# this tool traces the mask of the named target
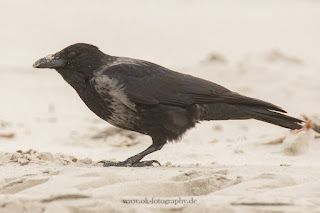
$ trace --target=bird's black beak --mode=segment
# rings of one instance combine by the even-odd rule
[[[64,60],[60,58],[58,54],[52,54],[54,55],[49,55],[36,61],[33,65],[34,68],[54,68],[63,67],[65,65],[65,61]]]

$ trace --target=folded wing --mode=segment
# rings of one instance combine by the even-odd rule
[[[101,74],[106,75],[111,79],[115,79],[124,86],[125,91],[128,97],[132,102],[136,103],[153,105],[158,104],[185,106],[195,104],[228,103],[231,104],[259,105],[261,107],[272,110],[283,112],[286,112],[279,107],[270,103],[238,94],[212,82],[188,75],[175,72],[168,69],[152,63],[143,61],[143,63],[139,63],[125,64],[120,64],[106,68]]]

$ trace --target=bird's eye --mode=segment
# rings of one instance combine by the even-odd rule
[[[68,54],[68,58],[73,58],[77,55],[76,54],[75,52],[71,52]]]

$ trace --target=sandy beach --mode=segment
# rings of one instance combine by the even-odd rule
[[[44,3],[40,0],[3,2],[3,11],[0,15],[1,28],[0,41],[0,98],[0,212],[44,212],[48,213],[61,212],[227,212],[320,212],[320,133],[315,130],[320,129],[320,40],[320,2],[309,0],[253,1],[249,0],[207,1],[131,1],[127,0],[90,2],[84,1],[57,1]],[[121,161],[143,150],[151,144],[151,138],[137,133],[118,129],[102,120],[89,110],[76,93],[55,70],[37,70],[31,66],[39,58],[58,51],[75,42],[84,42],[97,45],[104,53],[148,60],[174,70],[210,80],[242,94],[274,103],[287,111],[289,115],[302,119],[309,118],[314,125],[297,132],[255,120],[203,122],[185,134],[181,141],[167,144],[159,151],[147,156],[145,160],[157,160],[162,164],[144,168],[106,168],[96,162],[102,160]]]

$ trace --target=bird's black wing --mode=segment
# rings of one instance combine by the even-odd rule
[[[109,78],[114,79],[124,86],[125,91],[131,101],[142,104],[161,104],[183,106],[194,104],[227,103],[236,104],[242,104],[259,105],[274,110],[284,112],[281,108],[270,103],[256,99],[247,97],[231,91],[219,85],[206,80],[173,71],[150,62],[137,60],[135,63],[125,63],[107,67],[102,73],[102,75],[107,75]]]

